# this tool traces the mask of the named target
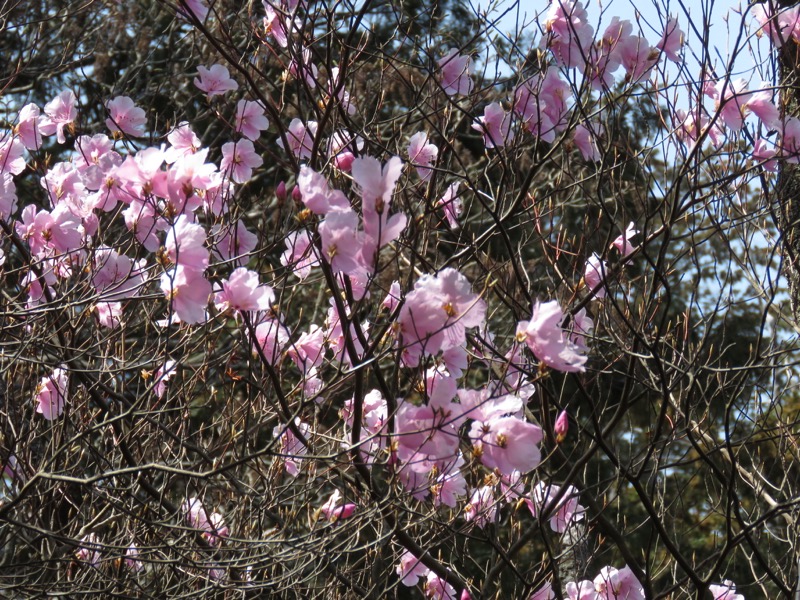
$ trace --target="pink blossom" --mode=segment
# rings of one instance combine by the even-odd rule
[[[424,589],[425,597],[432,600],[456,600],[456,592],[452,585],[451,585],[430,570],[426,577],[426,581],[424,585]]]
[[[438,149],[436,145],[428,142],[428,137],[427,132],[416,132],[409,140],[408,153],[409,162],[415,167],[420,178],[424,181],[429,181],[432,172],[431,168],[435,163],[438,156]]]
[[[483,486],[474,490],[469,502],[464,508],[465,521],[474,522],[476,526],[482,528],[494,522],[497,510],[497,506],[491,486]]]
[[[169,380],[177,373],[176,362],[170,359],[166,359],[163,364],[155,373],[154,378],[155,384],[153,388],[154,392],[158,398],[162,398],[166,390]]]
[[[309,121],[307,125],[303,123],[300,119],[294,118],[291,122],[286,132],[286,137],[289,145],[289,149],[297,158],[304,159],[310,159],[314,145],[314,141],[317,134],[317,129],[318,125],[316,121]],[[285,150],[283,141],[280,137],[276,143]]]
[[[384,308],[390,312],[393,312],[398,305],[402,296],[399,282],[395,280],[392,283],[388,292],[381,305]]]
[[[554,426],[554,431],[556,443],[560,443],[563,442],[567,435],[569,428],[569,416],[566,410],[562,410],[557,417]]]
[[[270,317],[266,317],[255,327],[255,334],[254,347],[257,345],[263,356],[269,364],[273,365],[277,364],[279,358],[283,348],[289,341],[289,333],[284,325],[283,326],[277,318]]]
[[[586,161],[598,162],[603,158],[598,148],[596,141],[596,133],[587,124],[583,123],[575,128],[573,140]]]
[[[104,301],[115,301],[127,299],[138,296],[145,284],[147,275],[145,258],[135,261],[111,248],[104,246],[100,246],[95,250],[92,265],[92,274],[91,281],[92,285]]]
[[[358,227],[358,216],[351,208],[331,210],[318,228],[320,236],[322,253],[334,272],[351,275],[366,268],[362,258],[362,249],[364,242],[364,234]]]
[[[780,10],[774,14],[769,4],[755,4],[752,8],[752,14],[762,27],[757,31],[757,35],[760,37],[763,31],[767,33],[771,41],[776,48],[782,47],[784,43],[788,41],[792,38],[796,40],[800,39],[800,7],[796,6]]]
[[[40,121],[40,130],[43,135],[52,135],[53,131],[57,133],[57,142],[63,144],[66,140],[64,132],[65,127],[72,124],[77,117],[77,110],[75,106],[77,99],[74,93],[70,90],[65,90],[55,98],[45,105],[44,109],[47,119]]]
[[[186,520],[189,526],[202,531],[202,537],[212,546],[219,545],[223,539],[229,535],[229,529],[224,523],[224,518],[219,512],[213,512],[209,515],[199,498],[193,497],[183,502],[182,509]]]
[[[91,533],[81,539],[80,545],[77,551],[76,557],[78,561],[87,563],[93,567],[98,567],[101,559],[100,547],[97,536],[93,533]]]
[[[656,47],[664,53],[668,59],[677,64],[680,64],[681,60],[679,53],[684,43],[684,34],[680,27],[676,18],[670,16],[668,18],[662,38]]]
[[[469,55],[460,55],[458,49],[451,49],[448,54],[438,60],[438,65],[440,69],[441,83],[443,89],[448,96],[459,95],[468,95],[472,91],[473,83],[470,77],[470,59]]]
[[[278,7],[277,9],[270,0],[261,0],[265,9],[266,15],[263,20],[264,29],[266,35],[272,35],[280,46],[284,48],[288,47],[288,36],[292,26],[292,20],[284,14],[286,8],[282,7],[280,2],[276,3]]]
[[[202,23],[204,22],[208,14],[209,10],[204,1],[205,0],[183,0],[178,3],[178,13],[187,17],[193,16]]]
[[[351,172],[352,166],[356,159],[355,152],[359,152],[363,149],[364,141],[360,136],[355,136],[343,130],[335,131],[329,140],[328,149],[328,153],[333,159],[333,163],[336,168],[347,173]]]
[[[629,567],[626,566],[619,570],[613,567],[607,567],[602,568],[600,573],[593,581],[595,589],[598,594],[598,600],[645,600],[644,589]]]
[[[303,230],[289,233],[285,241],[286,249],[281,257],[281,264],[288,267],[292,267],[294,275],[302,281],[310,274],[311,268],[318,265],[319,261],[309,235],[307,231]]]
[[[9,173],[13,175],[18,175],[24,171],[26,167],[26,163],[23,156],[24,152],[24,147],[20,140],[14,137],[7,135],[0,140],[0,173]]]
[[[541,46],[549,49],[552,53],[558,66],[569,68],[582,68],[586,62],[594,36],[594,31],[588,20],[588,15],[580,1],[574,0],[552,0],[544,22],[546,34],[541,41]]]
[[[169,164],[173,163],[179,158],[186,155],[195,153],[201,148],[201,141],[191,128],[188,122],[182,122],[168,134],[167,139],[170,145],[165,151],[163,156],[165,161]]]
[[[139,558],[140,554],[138,549],[134,542],[131,542],[125,553],[125,566],[135,572],[139,572],[143,570],[144,566]]]
[[[16,187],[14,183],[13,176],[9,173],[0,173],[0,220],[7,219],[17,212],[17,202]]]
[[[303,204],[315,214],[325,215],[333,208],[345,210],[350,209],[350,204],[346,196],[339,190],[330,188],[326,179],[323,175],[304,165],[300,170],[297,181]]]
[[[114,329],[121,325],[122,309],[122,302],[99,302],[94,308],[99,324],[103,327]]]
[[[461,470],[465,463],[463,456],[459,451],[455,458],[442,467],[440,467],[440,472],[435,482],[430,487],[435,507],[445,505],[454,508],[457,506],[459,499],[466,495],[467,489],[467,482]]]
[[[237,90],[238,86],[237,82],[231,78],[228,69],[224,66],[220,64],[215,64],[208,68],[202,66],[198,66],[198,77],[194,78],[194,83],[197,88],[206,93],[209,98],[217,95],[221,95],[227,92]]]
[[[514,471],[527,472],[537,467],[541,459],[541,455],[538,446],[543,437],[542,428],[515,416],[503,416],[495,413],[487,418],[475,421],[470,431],[470,437],[484,465],[491,469],[497,469],[502,475],[511,475]]]
[[[36,412],[41,414],[47,420],[52,421],[62,414],[65,406],[69,383],[68,372],[63,368],[59,367],[54,369],[50,375],[42,378],[36,392],[35,400],[37,401]]]
[[[19,112],[19,119],[15,131],[24,146],[29,150],[38,150],[42,142],[42,138],[40,109],[36,104],[30,103],[21,108]]]
[[[713,595],[714,600],[745,600],[744,595],[736,593],[736,586],[731,580],[725,580],[720,586],[715,584],[709,585],[709,590]]]
[[[334,522],[348,518],[354,514],[356,508],[356,504],[350,503],[340,504],[341,498],[340,490],[336,489],[325,503],[320,507],[320,511],[330,522]]]
[[[32,253],[39,256],[50,249],[63,253],[79,248],[83,238],[83,232],[79,219],[69,211],[68,207],[62,204],[50,212],[42,210],[37,213],[35,205],[31,204],[23,209],[20,221],[15,224],[17,234],[29,243]]]
[[[396,568],[396,573],[401,579],[401,583],[408,587],[414,587],[419,581],[419,579],[427,576],[429,570],[425,565],[420,562],[418,558],[408,551],[404,551]]]
[[[553,300],[545,303],[537,302],[534,307],[531,321],[522,321],[518,324],[517,333],[517,341],[524,341],[537,358],[548,366],[557,370],[567,372],[581,372],[586,371],[584,365],[587,360],[586,356],[581,354],[579,348],[565,336],[561,325],[564,319],[564,314],[557,301]]]
[[[223,156],[220,166],[220,170],[224,172],[230,172],[231,179],[237,183],[244,183],[252,177],[252,169],[263,165],[263,160],[255,151],[253,143],[249,139],[244,139],[236,142],[228,142],[222,146],[222,152]]]
[[[472,128],[482,133],[484,145],[488,149],[499,147],[503,147],[511,139],[510,124],[511,120],[509,115],[504,111],[500,103],[495,102],[486,106],[484,110],[484,115],[480,117],[473,123]]]
[[[190,325],[207,321],[206,310],[209,298],[212,292],[211,284],[205,279],[200,271],[179,265],[163,273],[160,282],[161,290],[170,301],[172,310],[179,320]]]
[[[776,158],[777,156],[777,148],[768,146],[768,141],[761,137],[756,139],[751,155],[753,159],[761,164],[762,167],[767,171],[776,172],[778,167]],[[2,216],[2,209],[0,209],[0,216]],[[2,206],[0,198],[0,206]]]
[[[258,274],[243,267],[239,267],[232,272],[229,279],[222,281],[222,290],[215,294],[214,301],[217,310],[223,313],[229,310],[242,312],[247,311],[269,311],[275,298],[274,293],[271,287],[260,283]]]
[[[192,222],[189,216],[183,214],[178,217],[174,224],[167,232],[165,244],[166,255],[172,263],[189,269],[202,271],[209,266],[209,252],[205,246],[207,238],[206,233],[202,226]]]
[[[144,135],[144,129],[146,125],[146,115],[144,110],[136,106],[131,98],[126,96],[118,96],[106,103],[106,107],[109,113],[109,118],[105,122],[110,131],[115,132],[120,131],[133,137],[139,137]]]
[[[616,248],[621,253],[622,257],[626,257],[633,252],[638,249],[638,246],[634,246],[630,240],[641,232],[635,229],[633,222],[630,222],[625,232],[613,241],[610,247]]]
[[[241,220],[237,220],[233,225],[227,225],[225,224],[212,226],[212,233],[216,239],[213,246],[214,254],[224,261],[232,262],[238,266],[247,262],[258,243],[258,238],[256,234],[249,231],[245,225]]]
[[[631,35],[620,48],[620,56],[622,65],[626,70],[626,77],[628,81],[635,83],[648,75],[657,62],[659,53],[656,49],[650,47],[649,43],[645,38]]]
[[[565,589],[567,596],[570,600],[603,600],[601,596],[599,596],[592,581],[586,580],[578,582],[568,582],[565,587]]]
[[[301,51],[297,53],[292,53],[291,60],[288,69],[288,73],[296,79],[303,80],[309,89],[315,89],[317,84],[318,69],[312,61],[312,56],[311,49],[307,47],[303,47]]]
[[[324,359],[325,351],[324,347],[325,337],[324,331],[317,324],[312,324],[308,332],[304,332],[297,341],[292,343],[287,353],[302,372],[306,373],[319,366]]]
[[[782,135],[779,144],[781,151],[782,158],[788,163],[797,164],[800,160],[800,120],[796,117],[785,117],[783,122],[782,131]]]
[[[281,456],[287,473],[295,478],[299,473],[303,457],[306,455],[307,449],[301,440],[297,438],[291,429],[287,426],[280,425],[273,428],[273,436],[279,437],[279,442],[276,450]],[[296,426],[307,440],[311,428],[296,416],[295,421]]]
[[[751,93],[743,106],[745,114],[751,112],[757,116],[767,128],[774,129],[778,128],[780,124],[780,112],[772,99],[773,91],[765,84],[760,91]]]
[[[584,518],[585,508],[578,503],[578,491],[572,486],[567,486],[565,490],[558,486],[545,484],[541,481],[531,490],[531,500],[526,502],[531,513],[535,517],[539,517],[545,511],[550,515],[549,523],[552,530],[559,533],[566,531],[572,521],[578,521]],[[558,496],[562,496],[555,505],[554,502]]]
[[[242,99],[237,103],[236,118],[235,122],[236,132],[240,133],[249,139],[254,141],[260,137],[261,131],[266,130],[269,126],[269,122],[264,113],[264,106],[259,102],[253,101],[249,101]]]
[[[547,582],[530,596],[529,600],[555,600],[556,597],[553,591],[551,582]]]
[[[608,267],[596,253],[592,253],[586,262],[583,279],[586,286],[590,291],[595,290],[595,297],[599,299],[605,298],[606,293],[606,287],[600,284],[605,282],[605,278]]]
[[[568,84],[562,80],[558,68],[550,67],[544,78],[537,76],[528,80],[515,91],[514,110],[522,119],[526,128],[533,134],[545,142],[551,143],[555,140],[555,136],[566,128],[568,124],[568,108],[567,101],[571,95],[571,90]]]

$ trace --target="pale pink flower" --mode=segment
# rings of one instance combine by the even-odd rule
[[[432,172],[431,168],[435,163],[438,156],[438,149],[436,145],[428,142],[428,137],[427,132],[416,132],[409,140],[408,153],[409,162],[415,167],[420,178],[424,181],[429,181]]]
[[[13,177],[10,173],[0,173],[0,220],[4,220],[16,213],[17,207],[17,201],[16,188]]]
[[[345,210],[350,209],[350,204],[346,196],[339,190],[330,188],[326,179],[323,175],[304,165],[300,170],[297,180],[299,193],[305,206],[316,214],[325,215],[333,208]]]
[[[772,100],[773,92],[765,83],[760,91],[754,92],[749,95],[743,107],[746,115],[749,111],[757,116],[768,129],[777,129],[780,124],[780,111]]]
[[[620,56],[622,65],[626,70],[626,77],[628,81],[635,83],[647,76],[658,61],[659,54],[658,50],[651,47],[646,39],[642,37],[631,35],[620,48]]]
[[[606,567],[603,568],[593,582],[598,596],[598,600],[645,600],[644,590],[641,584],[635,576],[630,568],[626,566],[619,570],[613,567]],[[725,600],[735,600],[731,598]]]
[[[586,262],[583,279],[586,286],[589,290],[596,290],[595,297],[601,299],[605,297],[606,293],[606,285],[599,286],[605,282],[606,273],[608,268],[606,264],[597,253],[592,253]]]
[[[597,162],[601,160],[602,156],[596,142],[596,134],[591,127],[583,123],[575,127],[573,141],[586,161]]]
[[[252,170],[257,167],[263,165],[263,159],[256,153],[252,141],[247,139],[243,139],[236,142],[228,142],[222,146],[222,151],[223,157],[220,164],[220,171],[229,173],[232,180],[237,183],[244,183],[252,177]]]
[[[566,128],[568,124],[568,100],[572,94],[570,87],[561,77],[559,70],[552,66],[547,72],[544,78],[537,76],[528,80],[515,91],[514,110],[522,119],[526,128],[544,142],[551,143],[555,140],[555,136]]]
[[[262,104],[256,101],[249,101],[242,99],[237,103],[236,118],[235,122],[236,132],[240,133],[249,139],[254,141],[260,137],[261,131],[266,130],[269,126],[269,121],[265,115],[265,110]]]
[[[242,312],[247,311],[269,311],[275,299],[274,292],[270,286],[260,283],[258,274],[243,267],[239,267],[232,272],[229,279],[221,281],[222,289],[214,295],[214,302],[218,311],[223,313],[229,310]]]
[[[563,442],[567,435],[569,428],[569,416],[566,410],[562,410],[557,417],[554,426],[554,431],[556,443],[560,443]]]
[[[551,582],[547,582],[530,596],[529,600],[555,600],[556,597],[553,591]]]
[[[668,17],[662,38],[656,47],[664,53],[668,59],[677,64],[680,64],[681,60],[679,53],[684,43],[684,34],[679,25],[678,20],[673,16]]]
[[[177,373],[176,364],[175,360],[167,359],[161,367],[155,372],[154,377],[155,384],[153,388],[154,392],[158,398],[163,397],[170,379]]]
[[[456,600],[456,592],[452,585],[451,585],[430,570],[426,577],[426,581],[424,585],[424,593],[426,598],[433,600]]]
[[[194,84],[197,88],[206,93],[209,98],[239,89],[236,81],[231,78],[228,69],[224,66],[220,64],[215,64],[208,68],[202,66],[198,66],[198,76],[194,80]]]
[[[355,503],[348,503],[340,504],[341,498],[341,493],[337,488],[325,503],[320,507],[320,511],[330,522],[334,522],[348,518],[354,514],[356,507]]]
[[[232,225],[216,225],[212,226],[212,233],[216,238],[213,246],[214,254],[223,260],[239,265],[247,263],[251,255],[258,243],[258,238],[256,234],[248,230],[244,223],[239,219]]]
[[[441,84],[446,94],[451,96],[456,95],[467,95],[472,91],[473,83],[470,77],[470,59],[469,55],[460,55],[458,49],[451,49],[448,54],[438,60],[438,65],[440,69]]]
[[[545,303],[535,302],[531,321],[522,321],[518,324],[517,333],[517,341],[524,341],[537,358],[549,367],[565,372],[581,372],[586,371],[584,365],[587,360],[586,356],[580,353],[581,349],[568,339],[561,326],[564,319],[564,314],[556,299]]]
[[[202,536],[211,546],[215,546],[221,543],[222,539],[229,535],[229,529],[224,523],[224,517],[219,513],[213,512],[209,515],[199,498],[193,497],[184,501],[181,508],[185,518],[189,526],[202,531]]]
[[[393,312],[398,305],[402,296],[399,282],[395,279],[392,283],[388,292],[381,305],[384,308],[391,312]]]
[[[174,224],[167,232],[165,243],[166,255],[172,263],[189,269],[201,271],[208,267],[209,261],[209,252],[205,245],[207,238],[206,232],[201,225],[192,222],[190,217],[184,214],[178,217]]]
[[[75,105],[77,101],[75,94],[70,90],[65,90],[55,98],[45,105],[44,110],[48,120],[40,120],[40,130],[43,135],[52,135],[55,131],[57,134],[57,141],[62,144],[66,141],[64,130],[67,126],[72,124],[77,117],[77,110]]]
[[[542,428],[515,416],[501,416],[501,414],[493,414],[487,419],[474,422],[469,434],[475,448],[480,450],[481,462],[490,469],[497,469],[501,474],[509,476],[516,471],[525,473],[534,469],[540,464],[541,456],[538,446],[543,437]]]
[[[19,112],[19,116],[15,131],[24,146],[29,150],[37,150],[41,147],[42,139],[40,108],[35,104],[31,103],[24,106]]]
[[[47,420],[52,421],[62,414],[65,406],[69,383],[68,372],[63,368],[59,367],[54,369],[50,375],[42,378],[36,392],[35,399],[37,403],[36,412],[40,414]]]
[[[302,281],[310,274],[311,268],[318,265],[319,261],[307,230],[300,230],[295,232],[290,232],[285,240],[286,248],[281,257],[281,264],[288,267],[292,267],[294,275]]]
[[[550,49],[558,66],[569,68],[583,68],[586,62],[594,36],[593,27],[589,24],[588,15],[580,1],[574,0],[551,0],[550,7],[544,21],[546,35],[542,37],[540,46]]]
[[[168,134],[167,139],[170,145],[165,151],[163,157],[166,163],[171,164],[180,158],[187,155],[196,153],[201,147],[201,141],[192,129],[188,122],[182,122]]]
[[[752,153],[753,160],[759,162],[766,171],[777,172],[778,164],[776,159],[777,155],[777,149],[768,145],[769,141],[761,137],[756,139]],[[2,200],[0,197],[0,207],[2,207]],[[0,217],[2,214],[2,208],[0,208]]]
[[[364,234],[358,227],[358,216],[351,208],[331,210],[318,228],[320,236],[322,254],[330,264],[333,271],[351,275],[366,268],[362,255],[362,250],[364,243]]]
[[[115,132],[120,131],[133,137],[140,137],[144,134],[147,118],[144,110],[136,106],[131,98],[126,96],[118,96],[106,103],[106,107],[109,113],[109,117],[105,122],[110,131]]]
[[[291,122],[286,132],[286,137],[289,145],[289,149],[297,158],[304,159],[310,159],[313,148],[318,126],[317,121],[309,121],[307,125],[303,123],[300,119],[294,118]],[[280,137],[276,143],[285,150],[283,141]]]
[[[616,248],[621,253],[622,257],[626,257],[633,252],[638,249],[638,246],[633,245],[630,240],[641,232],[636,230],[633,222],[630,222],[625,232],[613,241],[610,247]]]
[[[713,595],[714,600],[745,600],[744,595],[736,593],[736,586],[731,580],[725,580],[720,586],[715,584],[709,585],[709,590]]]
[[[279,441],[275,451],[280,454],[282,459],[287,473],[295,478],[299,473],[303,458],[307,454],[307,449],[301,440],[299,440],[288,426],[281,425],[273,428],[273,436],[279,437]],[[300,420],[297,416],[295,422],[296,426],[303,436],[307,439],[311,430],[310,426]]]
[[[97,536],[93,532],[81,539],[80,545],[76,553],[76,557],[78,561],[87,563],[93,567],[98,567],[101,559],[101,547],[99,544]]]
[[[497,509],[497,503],[495,500],[493,490],[491,486],[482,486],[474,490],[469,502],[464,508],[464,516],[466,521],[470,522],[474,522],[476,526],[482,528],[486,525],[494,522]]]
[[[290,358],[293,360],[300,370],[306,373],[321,365],[325,354],[325,331],[316,324],[312,324],[308,332],[304,332],[297,341],[292,344],[287,352]]]
[[[203,276],[202,271],[191,269],[178,265],[163,274],[160,281],[161,290],[171,302],[171,309],[179,320],[190,325],[207,321],[206,310],[209,298],[212,292],[211,284]]]
[[[766,31],[771,41],[776,48],[782,47],[784,43],[791,39],[800,40],[800,7],[794,6],[784,9],[778,10],[777,14],[773,12],[769,4],[755,4],[752,8],[752,13],[761,26],[757,33],[759,37]]]
[[[144,566],[139,558],[140,554],[138,549],[134,542],[132,542],[127,549],[125,555],[125,566],[135,572],[139,572],[143,570]]]
[[[92,265],[91,283],[103,301],[117,301],[132,298],[139,295],[145,284],[147,276],[145,258],[135,261],[111,248],[104,246],[100,246],[95,250]]]
[[[420,562],[418,558],[408,551],[404,551],[396,568],[396,573],[401,579],[401,583],[405,586],[412,587],[418,584],[419,579],[427,576],[429,570],[424,564]]]
[[[270,1],[266,0],[262,0],[266,15],[263,20],[264,30],[267,35],[272,35],[280,46],[284,48],[288,47],[288,36],[292,26],[292,19],[284,14],[288,7],[281,6],[283,3],[276,0],[275,5]]]
[[[483,116],[478,118],[472,125],[472,129],[479,131],[483,136],[483,140],[484,144],[487,149],[502,147],[511,139],[510,124],[511,120],[509,114],[504,110],[499,102],[494,102],[485,107]]]
[[[183,1],[178,3],[178,13],[186,17],[191,17],[192,15],[197,18],[197,20],[203,23],[208,15],[209,10],[204,1],[205,0],[181,0]]]
[[[26,167],[26,163],[23,156],[24,152],[24,147],[20,140],[11,136],[7,135],[0,140],[0,173],[9,173],[13,175],[18,175],[24,171]]]
[[[264,358],[269,364],[274,365],[277,363],[283,348],[289,341],[289,333],[285,326],[276,318],[268,317],[258,323],[255,329],[254,349],[257,346]],[[253,354],[258,354],[257,349]]]
[[[578,491],[572,486],[567,486],[565,490],[558,486],[545,484],[542,480],[531,490],[531,499],[525,502],[534,517],[539,517],[545,510],[550,515],[549,523],[552,530],[559,533],[564,533],[573,521],[579,521],[584,518],[585,510],[579,503]],[[556,505],[554,502],[559,495],[561,496]]]

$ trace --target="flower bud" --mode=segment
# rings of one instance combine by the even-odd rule
[[[569,427],[569,423],[568,414],[566,410],[564,410],[557,416],[554,427],[554,431],[557,443],[561,443],[566,437]]]
[[[285,181],[281,181],[276,188],[275,192],[279,205],[281,205],[286,201],[287,197],[287,192],[286,185]]]

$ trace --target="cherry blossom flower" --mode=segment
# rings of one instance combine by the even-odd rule
[[[601,299],[605,297],[606,293],[606,289],[605,285],[599,287],[605,280],[607,270],[607,266],[596,252],[592,254],[586,262],[583,279],[586,286],[589,290],[596,290],[595,297]]]
[[[39,108],[36,104],[30,103],[20,109],[17,123],[15,131],[22,143],[28,150],[37,150],[41,147],[42,139],[42,134],[41,127],[42,119]]]
[[[415,556],[410,552],[406,550],[401,556],[400,561],[396,568],[396,573],[401,579],[401,583],[408,587],[412,587],[418,584],[420,578],[425,578],[430,570]]]
[[[586,371],[584,365],[587,360],[586,356],[581,354],[580,349],[566,337],[561,326],[564,319],[564,314],[557,301],[553,300],[545,303],[537,302],[534,306],[531,321],[521,321],[517,328],[517,341],[525,342],[537,358],[548,366],[557,370],[567,372],[581,372]]]
[[[598,596],[598,600],[645,600],[644,589],[629,567],[626,566],[619,570],[613,567],[608,566],[603,568],[593,582]]]
[[[427,133],[422,131],[416,133],[409,139],[408,154],[409,161],[415,168],[421,180],[426,181],[430,179],[432,172],[431,168],[435,163],[438,156],[438,149],[436,145],[428,142],[428,137]]]
[[[438,60],[438,65],[440,69],[441,83],[443,89],[448,96],[459,95],[469,95],[473,87],[473,83],[470,77],[470,59],[469,55],[460,55],[458,49],[451,49],[446,55]]]
[[[485,107],[483,116],[478,118],[472,125],[472,129],[479,131],[483,136],[483,140],[484,144],[487,149],[502,147],[511,139],[510,124],[511,120],[509,116],[505,111],[499,102],[494,102]]]
[[[602,156],[596,142],[596,133],[587,124],[583,123],[575,128],[573,137],[573,141],[578,148],[581,154],[586,161],[597,162],[601,160]]]
[[[99,566],[101,558],[101,548],[96,534],[91,533],[81,539],[80,545],[76,553],[76,557],[78,561],[87,563],[95,568]]]
[[[257,345],[261,353],[268,363],[272,365],[278,364],[277,363],[283,348],[289,341],[289,333],[285,326],[276,318],[270,317],[265,318],[256,325],[255,330],[254,348]]]
[[[320,512],[331,522],[346,519],[353,515],[356,509],[355,503],[348,503],[340,504],[341,498],[341,493],[337,488],[320,508]]]
[[[339,190],[330,188],[326,179],[323,175],[304,165],[300,170],[297,181],[303,204],[315,214],[325,215],[333,208],[345,210],[350,209],[350,204],[346,196]]]
[[[713,595],[714,600],[745,600],[744,595],[736,593],[736,586],[731,580],[725,580],[720,586],[715,584],[709,585],[709,590]]]
[[[668,17],[662,38],[656,47],[664,53],[668,59],[677,64],[680,64],[681,60],[679,53],[684,43],[684,34],[680,27],[678,20],[673,16]]]
[[[549,49],[552,53],[558,66],[569,68],[583,68],[586,62],[594,36],[594,29],[589,23],[588,15],[581,2],[576,0],[553,0],[544,20],[546,35],[542,37],[541,47]]]
[[[253,101],[249,101],[242,99],[237,103],[237,107],[235,121],[235,131],[254,141],[260,137],[262,131],[268,129],[269,125],[269,121],[264,113],[265,111],[263,105],[259,102]]]
[[[24,152],[24,147],[20,140],[11,136],[7,135],[0,140],[0,173],[8,173],[14,175],[18,175],[24,171],[26,167],[26,163],[23,156]]]
[[[52,421],[62,414],[65,406],[69,383],[68,372],[63,368],[59,367],[54,369],[50,375],[42,377],[41,382],[37,388],[35,400],[37,401],[36,412],[40,414],[47,420]]]
[[[165,254],[172,263],[192,270],[201,271],[209,266],[209,252],[205,246],[207,238],[206,232],[201,225],[191,222],[191,218],[186,215],[180,215],[167,233],[165,244]]]
[[[314,140],[317,134],[317,129],[318,125],[316,121],[309,121],[307,125],[303,123],[300,119],[294,118],[291,122],[286,132],[289,149],[297,158],[304,159],[310,159],[314,144]],[[283,141],[280,137],[276,143],[285,150]]]
[[[584,519],[585,508],[579,504],[578,491],[572,486],[567,486],[565,490],[558,486],[545,484],[542,480],[531,490],[531,499],[525,502],[534,517],[539,517],[545,509],[550,515],[549,523],[552,530],[559,533],[564,533],[572,522]],[[557,504],[553,505],[555,499],[560,496]]]
[[[163,273],[160,282],[161,290],[171,302],[171,308],[179,320],[189,325],[207,321],[206,310],[209,298],[212,292],[211,284],[205,279],[200,271],[179,265]]]
[[[136,106],[131,98],[126,96],[118,96],[106,103],[106,107],[109,113],[109,118],[105,122],[110,131],[115,132],[120,131],[132,137],[140,137],[144,134],[146,123],[146,115],[144,110]]]
[[[75,94],[70,90],[65,90],[55,98],[45,105],[44,109],[47,119],[40,121],[40,130],[43,135],[52,135],[53,132],[57,133],[57,141],[62,144],[66,141],[64,130],[67,126],[71,125],[77,117],[77,110],[75,105],[77,101]]]
[[[273,428],[273,436],[279,438],[277,449],[281,456],[286,472],[294,478],[299,474],[303,457],[307,454],[307,449],[301,440],[296,437],[291,428],[281,425]],[[297,416],[294,421],[298,429],[307,440],[311,430],[310,426],[300,420]]]
[[[181,123],[167,135],[167,140],[170,145],[165,151],[163,157],[168,164],[172,164],[180,157],[196,153],[201,147],[201,141],[192,129],[189,123],[185,121]]]
[[[231,173],[231,179],[237,183],[244,183],[252,177],[252,169],[263,165],[263,160],[255,151],[253,143],[249,139],[244,139],[236,142],[228,142],[222,146],[222,151],[223,157],[220,164],[220,171]]]
[[[426,598],[433,600],[456,600],[456,592],[452,585],[451,585],[430,570],[426,577],[426,581],[424,585],[424,593]]]
[[[312,267],[317,266],[319,261],[311,242],[311,239],[307,231],[303,230],[289,233],[285,241],[286,249],[281,256],[281,264],[288,267],[292,267],[294,275],[302,281],[310,274]]]
[[[230,77],[228,69],[224,66],[220,64],[215,64],[208,68],[202,66],[198,66],[198,76],[193,80],[196,87],[207,94],[209,98],[217,95],[221,95],[238,89],[238,83]]]
[[[476,526],[482,528],[486,525],[494,522],[497,509],[497,503],[495,500],[493,490],[491,486],[482,486],[474,490],[470,500],[464,508],[465,521],[474,522]]]
[[[243,267],[239,267],[232,272],[229,279],[221,281],[222,289],[215,294],[214,301],[217,310],[223,313],[229,310],[238,311],[269,311],[275,298],[272,288],[265,284],[260,284],[258,274]]]
[[[568,84],[562,80],[559,70],[552,66],[547,72],[544,78],[537,76],[528,80],[515,91],[514,110],[523,120],[525,128],[544,142],[551,143],[555,140],[555,136],[566,128],[568,124],[568,106],[567,102],[572,93]]]
[[[635,236],[641,233],[637,230],[636,230],[633,222],[630,222],[625,232],[613,241],[610,247],[614,247],[619,251],[623,258],[627,256],[636,250],[637,250],[638,246],[633,245],[630,240]]]

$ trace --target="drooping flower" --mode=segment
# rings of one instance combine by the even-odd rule
[[[662,38],[656,47],[664,53],[668,59],[677,64],[680,64],[681,60],[679,53],[684,43],[684,34],[680,27],[678,20],[674,17],[670,16],[667,21]]]
[[[50,375],[42,378],[37,390],[35,399],[37,403],[36,412],[40,414],[47,420],[51,421],[62,415],[65,405],[69,382],[68,377],[68,372],[63,368],[59,367],[54,369]]]
[[[568,339],[562,327],[564,314],[556,299],[545,303],[537,302],[534,306],[531,321],[521,321],[517,328],[517,338],[520,342],[524,341],[537,358],[548,366],[557,370],[567,372],[584,372],[587,357],[581,353],[581,349]]]

